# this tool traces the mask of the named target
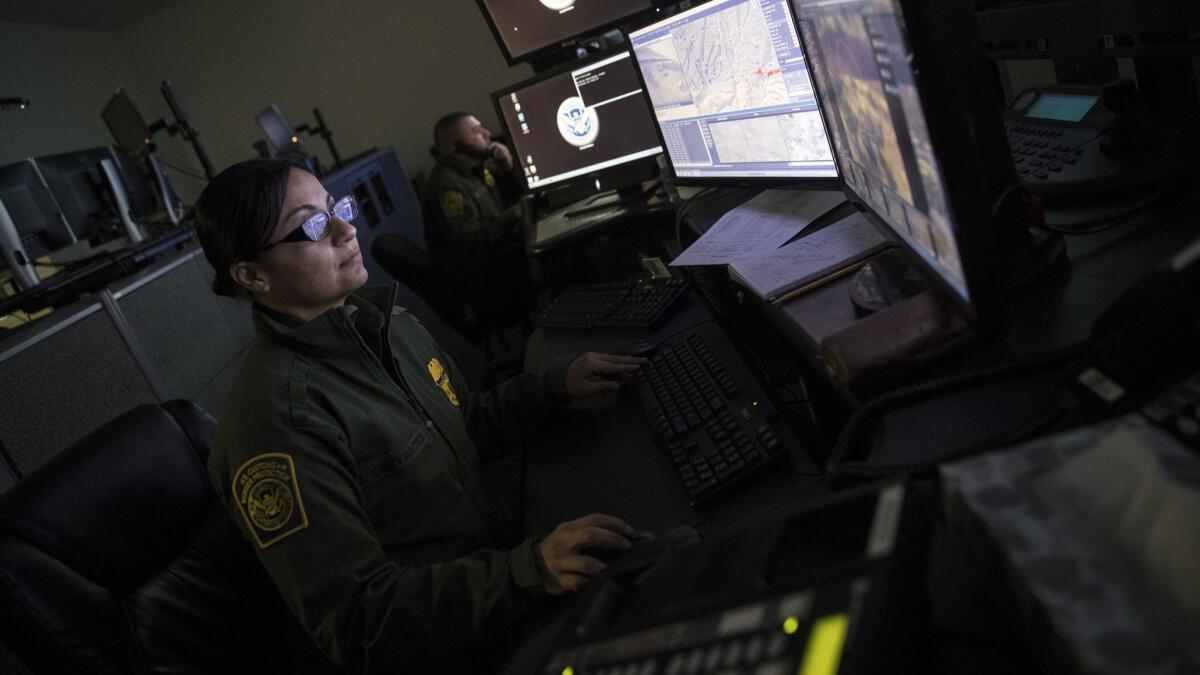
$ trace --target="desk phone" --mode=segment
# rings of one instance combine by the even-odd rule
[[[1051,197],[1100,191],[1112,186],[1112,181],[1126,170],[1126,165],[1115,163],[1101,153],[1100,141],[1115,116],[1104,104],[1102,87],[1076,86],[1041,86],[1024,89],[1006,110],[1004,116],[1012,156],[1022,180],[1031,192],[1040,196]]]

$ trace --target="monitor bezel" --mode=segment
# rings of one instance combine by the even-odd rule
[[[498,28],[495,20],[487,6],[487,0],[475,0],[496,43],[509,66],[515,66],[562,50],[564,45],[579,38],[587,36],[600,35],[637,20],[661,9],[660,0],[645,0],[646,7],[614,20],[565,37],[560,41],[516,56],[511,53]]]
[[[848,200],[896,244],[905,250],[937,289],[971,325],[987,332],[997,332],[1004,323],[1006,306],[999,257],[1003,255],[994,208],[1000,196],[1021,186],[1011,159],[1002,116],[1004,107],[992,87],[975,14],[935,0],[886,0],[901,12],[919,98],[925,115],[931,144],[940,164],[949,212],[955,225],[952,232],[963,270],[963,280],[970,298],[965,298],[875,211],[849,183],[843,181],[843,190]],[[789,0],[797,30],[808,56],[810,52],[795,0]],[[818,98],[818,105],[827,128],[826,100],[817,77],[811,79]],[[841,176],[846,174],[835,144],[834,158]],[[962,30],[937,30],[952,23]],[[974,148],[976,152],[959,152],[959,148]]]
[[[522,171],[523,163],[515,145],[515,131],[509,127],[499,102],[501,98],[521,89],[588,66],[628,51],[625,45],[618,45],[591,54],[585,59],[579,59],[542,72],[518,82],[497,90],[489,95],[498,123],[504,131],[504,139],[509,149],[513,154],[514,169],[523,187],[523,192],[529,194],[539,194],[567,186],[586,178],[597,176],[612,175],[640,162],[655,163],[658,155],[665,155],[661,141],[661,134],[655,134],[659,139],[659,153],[640,157],[573,177],[531,187],[527,178]],[[629,58],[633,59],[633,54],[629,53]],[[639,83],[644,85],[639,76]]]
[[[759,177],[705,177],[681,176],[675,171],[675,167],[667,147],[662,125],[657,120],[636,52],[632,45],[630,31],[624,31],[625,46],[634,60],[636,73],[654,120],[656,133],[658,135],[667,167],[671,172],[676,185],[689,187],[748,188],[763,188],[785,186],[811,186],[817,189],[828,190],[842,186],[841,170],[836,161],[836,152],[834,152],[836,176],[826,177],[765,176]],[[659,23],[673,19],[679,15],[675,14],[657,21],[638,26],[637,31],[654,27]],[[798,26],[791,0],[786,0],[794,25]],[[809,60],[807,49],[800,40],[805,54],[806,68]],[[822,125],[826,123],[821,111]],[[704,5],[693,5],[695,9]],[[818,99],[818,111],[820,107]]]

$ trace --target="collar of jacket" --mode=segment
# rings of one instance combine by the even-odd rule
[[[345,327],[349,326],[353,330],[356,322],[369,321],[375,324],[368,327],[373,331],[389,325],[394,307],[397,284],[386,286],[363,288],[347,297],[345,305],[328,311],[309,321],[291,325],[296,318],[283,315],[255,304],[253,319],[257,330],[272,339],[302,352],[318,356],[352,350],[351,343],[346,340]]]

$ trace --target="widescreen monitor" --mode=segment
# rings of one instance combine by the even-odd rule
[[[119,146],[136,157],[149,150],[151,146],[151,133],[144,119],[124,88],[120,88],[107,103],[101,114],[112,135]]]
[[[835,179],[838,174],[809,75],[808,63],[787,0],[715,0],[629,33],[629,39],[669,160],[680,183],[711,184],[798,179]]]
[[[938,0],[793,0],[802,36],[811,59],[813,76],[848,194],[920,259],[971,318],[995,309],[1001,252],[997,244],[997,219],[992,211],[1002,185],[1017,185],[1005,144],[999,108],[994,108],[991,87],[971,11],[947,8]]]
[[[579,36],[599,34],[654,8],[653,0],[478,0],[482,12],[510,64],[556,49],[563,43]]]
[[[106,145],[86,150],[36,158],[35,162],[63,217],[77,239],[101,243],[121,235],[123,226],[119,212],[118,200],[107,180],[101,165],[102,160],[113,161],[111,151]]]
[[[529,190],[535,191],[548,186],[642,160],[660,154],[662,149],[628,50],[604,55],[589,63],[546,74],[494,93],[493,98]]]
[[[51,194],[42,182],[33,164],[27,159],[0,167],[0,199],[14,226],[21,245],[30,259],[45,255],[60,247],[69,245],[73,241],[58,216],[59,211]]]

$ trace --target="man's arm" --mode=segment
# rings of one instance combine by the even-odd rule
[[[497,215],[487,215],[480,211],[471,195],[465,194],[455,186],[441,190],[437,197],[441,219],[447,229],[445,238],[455,258],[474,269],[478,268],[484,259],[498,247],[506,243],[505,239],[512,239],[520,219],[519,211],[514,207]]]

